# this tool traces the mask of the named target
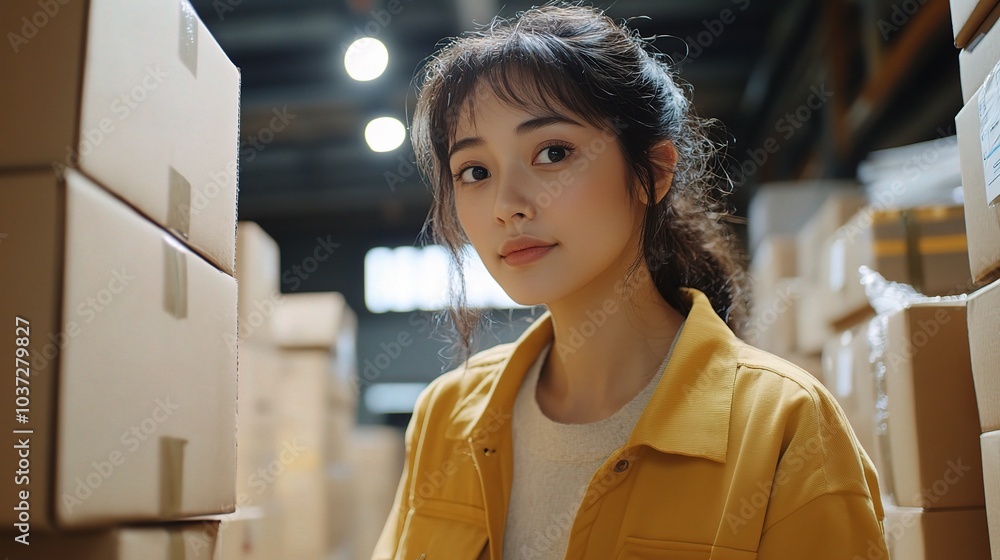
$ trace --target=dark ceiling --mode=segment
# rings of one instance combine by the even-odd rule
[[[441,40],[490,20],[493,15],[512,16],[533,2],[484,0],[196,0],[192,2],[211,32],[242,72],[242,137],[239,208],[240,218],[258,221],[271,232],[302,233],[317,229],[386,236],[396,232],[402,243],[411,243],[427,212],[430,197],[416,173],[410,173],[413,157],[408,142],[393,152],[378,154],[369,150],[362,135],[367,121],[378,116],[393,116],[405,121],[414,104],[413,76],[419,66]],[[631,23],[644,36],[657,36],[654,46],[681,61],[680,76],[693,86],[693,98],[700,116],[718,118],[725,125],[725,138],[737,152],[762,140],[759,132],[773,124],[779,100],[775,85],[816,72],[825,40],[817,22],[826,5],[816,0],[622,0],[593,3],[617,19],[642,16]],[[361,36],[374,36],[385,43],[390,53],[389,67],[381,77],[369,82],[355,82],[345,72],[342,59],[348,44]],[[386,171],[407,176],[401,184],[389,184]],[[860,39],[849,42],[845,57],[856,57]],[[796,96],[822,81],[804,78]],[[843,3],[852,14],[860,9],[853,3]],[[737,206],[745,202],[738,191],[734,199]],[[879,10],[887,13],[890,4],[883,1]],[[284,121],[273,118],[284,113]]]

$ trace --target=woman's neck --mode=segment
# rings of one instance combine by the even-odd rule
[[[554,343],[540,375],[536,396],[541,410],[554,420],[566,423],[594,422],[611,416],[640,392],[656,373],[684,319],[683,315],[668,304],[657,291],[647,270],[643,269],[635,274],[630,283],[607,289],[577,294],[572,301],[562,301],[550,306],[554,331]]]

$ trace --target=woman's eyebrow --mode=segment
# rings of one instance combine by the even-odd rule
[[[583,127],[584,125],[570,118],[560,115],[549,115],[526,120],[517,125],[514,132],[521,135],[549,126],[556,124],[568,124]],[[449,151],[449,159],[456,153],[462,150],[479,146],[485,143],[481,137],[467,137],[455,142]]]

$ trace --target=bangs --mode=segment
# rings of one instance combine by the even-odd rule
[[[602,99],[608,97],[607,92],[598,97],[587,67],[558,37],[521,34],[514,34],[499,46],[468,45],[443,68],[439,68],[441,91],[435,96],[436,102],[429,112],[434,129],[447,131],[446,138],[435,138],[436,152],[445,153],[454,141],[458,121],[463,111],[467,109],[470,119],[474,121],[476,102],[492,96],[508,106],[541,116],[565,115],[569,112],[599,129],[609,129],[609,115]]]

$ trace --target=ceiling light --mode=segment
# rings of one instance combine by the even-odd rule
[[[368,123],[365,130],[365,139],[371,149],[376,152],[386,152],[391,151],[399,147],[405,139],[406,132],[403,123],[397,119],[390,117],[381,117],[375,119]]]
[[[378,40],[370,37],[363,37],[353,42],[346,51],[344,62],[348,74],[354,79],[360,81],[370,81],[380,76],[386,68],[388,63],[388,52],[384,44]]]

